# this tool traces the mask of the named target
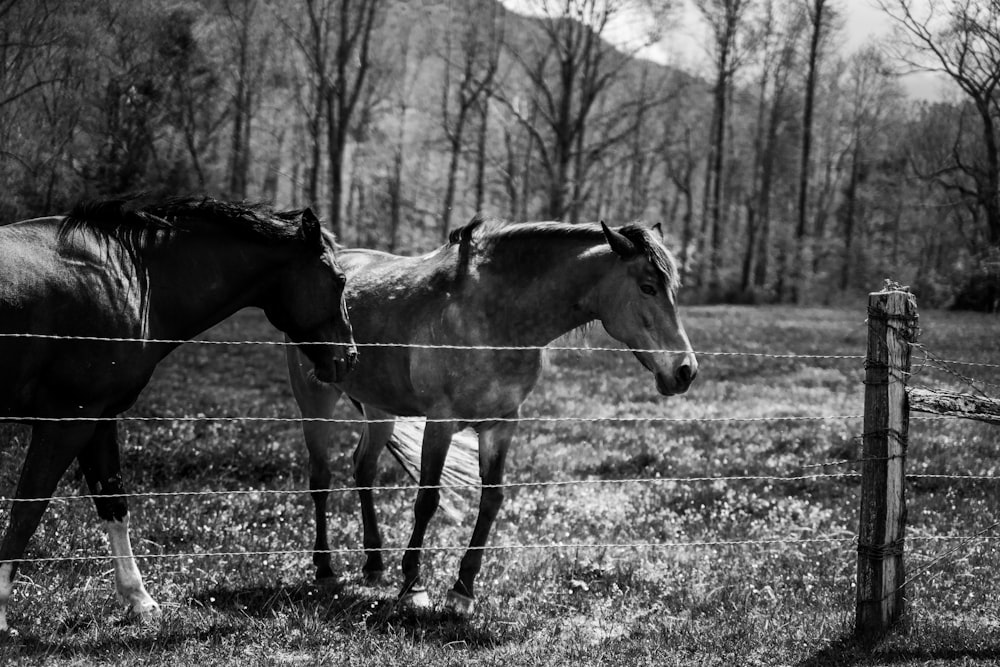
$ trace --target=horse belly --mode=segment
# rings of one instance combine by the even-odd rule
[[[426,401],[426,397],[414,392],[407,370],[408,366],[406,355],[390,348],[365,348],[359,356],[358,365],[344,381],[337,383],[337,387],[354,400],[395,415],[413,417],[425,415],[430,404]]]
[[[13,344],[19,339],[0,338],[0,419],[10,419],[16,417],[35,416],[33,409],[33,397],[37,392],[38,381],[40,370],[38,360],[23,355],[22,345]]]
[[[537,351],[455,350],[426,350],[424,354],[414,354],[410,373],[416,393],[426,396],[434,403],[436,411],[447,413],[463,421],[476,421],[508,417],[515,414],[536,384],[541,368],[541,354]]]
[[[0,338],[0,418],[9,419],[16,417],[68,417],[97,412],[117,413],[131,406],[151,377],[158,356],[149,351],[138,351],[136,344],[65,340],[5,339],[18,342],[12,345]]]

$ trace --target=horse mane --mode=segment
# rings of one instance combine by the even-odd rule
[[[560,222],[537,222],[511,223],[501,219],[476,215],[469,223],[453,230],[449,235],[449,244],[459,246],[460,266],[467,266],[469,256],[474,252],[485,254],[492,249],[510,242],[549,240],[578,240],[596,242],[603,242],[606,236],[598,224],[575,224]],[[679,272],[674,258],[662,243],[656,240],[655,232],[648,226],[640,223],[630,223],[617,229],[642,252],[650,263],[663,275],[665,286],[675,290],[679,287]]]
[[[293,223],[301,217],[302,210],[278,212],[261,203],[230,203],[207,197],[179,197],[150,202],[140,194],[121,198],[83,201],[77,204],[61,224],[59,230],[60,238],[64,238],[77,230],[87,230],[105,240],[116,240],[133,250],[148,246],[163,232],[196,231],[221,227],[233,233],[269,241],[287,241],[298,237],[299,226]]]

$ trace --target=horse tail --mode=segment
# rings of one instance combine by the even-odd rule
[[[453,521],[460,522],[467,510],[467,501],[457,489],[478,486],[480,482],[478,447],[478,438],[470,428],[453,435],[443,471],[441,481],[440,507]],[[387,444],[387,448],[411,478],[419,484],[421,455],[424,425],[424,421],[397,420],[392,436]]]

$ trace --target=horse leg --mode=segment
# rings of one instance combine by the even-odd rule
[[[315,518],[315,538],[313,558],[317,580],[331,580],[335,574],[332,569],[327,524],[327,506],[331,474],[329,460],[329,451],[333,438],[335,424],[321,421],[307,421],[316,418],[330,418],[342,392],[333,385],[320,385],[309,377],[310,362],[306,362],[297,347],[288,346],[286,353],[291,388],[303,418],[302,428],[309,457],[310,472],[309,476],[310,494],[314,504]]]
[[[401,601],[416,607],[427,607],[430,603],[426,590],[420,582],[420,561],[422,545],[427,527],[438,506],[440,497],[440,489],[436,488],[440,483],[445,461],[452,437],[455,431],[455,425],[450,422],[434,422],[428,421],[425,428],[421,453],[421,468],[418,492],[414,507],[414,523],[410,539],[402,560],[403,585],[399,596]]]
[[[39,525],[42,516],[59,481],[78,452],[90,438],[96,426],[93,422],[47,422],[34,425],[31,438],[21,470],[7,529],[0,545],[0,632],[11,632],[7,619],[7,609],[12,592],[19,561],[23,554],[27,544]],[[30,502],[20,501],[27,498],[38,499]]]
[[[376,514],[372,490],[378,470],[378,458],[392,435],[395,426],[391,415],[365,405],[364,412],[366,419],[371,420],[366,423],[353,456],[355,481],[360,499],[363,529],[363,545],[366,551],[366,560],[362,570],[364,580],[369,583],[377,583],[381,578],[384,571],[384,565],[381,550],[383,544]]]
[[[102,422],[97,426],[91,439],[77,457],[91,494],[95,496],[94,503],[98,516],[103,522],[108,536],[114,572],[116,589],[119,599],[129,607],[129,614],[143,622],[148,622],[160,617],[161,611],[159,606],[146,590],[132,550],[128,531],[129,513],[127,500],[124,496],[117,436],[117,422]]]
[[[516,427],[516,422],[501,422],[479,432],[480,472],[483,484],[479,511],[469,548],[462,559],[458,578],[453,588],[447,595],[446,608],[462,615],[472,614],[475,604],[473,583],[481,568],[485,545],[504,498],[502,486],[506,456]]]

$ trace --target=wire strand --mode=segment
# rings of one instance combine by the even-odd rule
[[[356,348],[400,348],[442,350],[505,351],[538,351],[542,350],[592,352],[628,352],[680,354],[691,352],[691,350],[675,350],[656,348],[636,348],[593,346],[566,346],[560,345],[524,346],[465,345],[373,342],[363,343],[354,342]],[[98,342],[165,344],[242,345],[285,346],[318,345],[345,345],[328,341],[306,342],[294,342],[282,340],[221,340],[199,339],[171,339],[91,336],[19,333],[0,333],[0,338],[31,338],[53,340],[66,340]],[[864,355],[823,355],[784,353],[766,353],[731,351],[693,351],[698,356],[740,356],[770,358],[839,359],[864,359]]]
[[[821,543],[851,543],[856,541],[856,537],[823,537],[809,538],[784,537],[757,539],[659,542],[557,543],[545,543],[498,545],[485,545],[475,549],[485,551],[520,550],[567,550],[582,549],[697,548],[723,546],[769,546],[796,543],[812,544]],[[373,550],[362,547],[345,547],[325,550],[298,549],[230,551],[220,552],[211,551],[135,554],[134,559],[160,559],[206,557],[250,557],[322,554],[338,555],[363,554]],[[130,557],[105,555],[96,556],[68,555],[7,560],[0,560],[0,564],[14,562],[22,563],[31,562],[37,563],[70,561],[74,562],[91,561],[124,560]],[[467,545],[423,545],[420,551],[464,552],[471,548]],[[409,547],[381,547],[379,551],[391,553],[405,552]]]
[[[793,544],[857,544],[857,536],[827,536],[823,537],[785,537],[730,540],[707,540],[655,542],[545,543],[485,545],[475,549],[485,551],[530,551],[553,550],[608,549],[675,549],[721,547],[763,547]],[[362,547],[344,547],[325,550],[299,549],[228,551],[210,551],[134,554],[136,560],[159,560],[187,558],[202,558],[291,556],[318,554],[342,555],[365,554],[373,550]],[[69,555],[3,560],[0,564],[13,562],[24,563],[89,562],[124,560],[130,556],[94,555]],[[979,533],[975,535],[935,535],[907,537],[907,541],[943,541],[1000,540],[1000,535],[990,536]],[[471,548],[467,545],[423,545],[421,551],[464,552]],[[407,551],[409,547],[383,547],[378,550],[385,553],[399,553]]]
[[[602,485],[683,484],[745,482],[767,482],[788,483],[825,480],[851,480],[861,478],[861,473],[846,473],[810,474],[789,476],[767,475],[750,475],[686,477],[682,476],[639,478],[563,480],[514,482],[498,484],[458,483],[431,485],[338,486],[319,489],[252,489],[157,492],[140,491],[116,494],[78,494],[66,496],[23,498],[0,496],[0,502],[38,502],[42,501],[63,502],[119,498],[131,499],[230,496],[290,496],[323,493],[343,494],[361,491],[382,492],[416,492],[422,490],[446,490],[499,488],[504,489],[529,489],[561,487]],[[924,479],[970,481],[1000,481],[1000,477],[989,475],[908,474],[905,479]]]
[[[620,417],[547,417],[543,416],[448,418],[398,418],[370,419],[359,418],[236,416],[181,415],[177,416],[129,416],[107,417],[49,417],[5,416],[4,420],[18,422],[60,422],[64,421],[89,422],[127,421],[134,422],[200,422],[204,421],[239,422],[289,422],[296,423],[307,422],[349,424],[364,424],[393,423],[400,421],[416,421],[428,423],[468,423],[543,422],[573,422],[588,423],[601,422],[624,423],[650,422],[665,423],[683,423],[698,422],[715,423],[738,422],[803,421],[862,419],[864,415],[836,415],[753,417],[670,417],[648,416]]]
[[[80,494],[69,496],[55,496],[48,498],[17,498],[0,496],[0,502],[28,502],[89,500],[119,498],[159,498],[182,497],[270,495],[299,495],[317,493],[344,493],[360,491],[412,492],[422,490],[473,489],[500,488],[504,489],[601,485],[620,485],[688,483],[747,482],[797,482],[810,480],[858,478],[861,473],[835,473],[789,476],[746,475],[740,476],[664,477],[613,479],[554,480],[550,481],[512,482],[497,484],[465,483],[430,485],[341,486],[321,489],[272,489],[208,490],[165,492],[135,492],[116,494]]]

